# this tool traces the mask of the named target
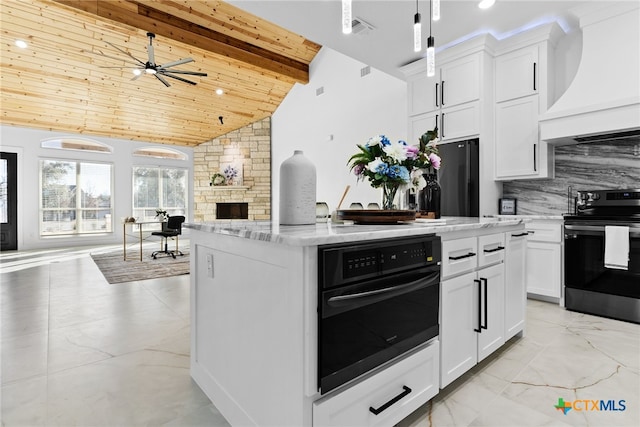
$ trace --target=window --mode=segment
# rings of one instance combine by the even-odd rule
[[[188,156],[180,151],[168,148],[160,147],[144,147],[146,148],[141,148],[134,151],[133,155],[137,156],[158,158],[178,160],[187,160]]]
[[[83,138],[68,138],[51,138],[41,141],[41,147],[46,148],[69,150],[86,151],[106,153],[110,153],[113,151],[111,147],[103,143],[89,139]]]
[[[53,160],[41,160],[40,165],[40,236],[46,236],[88,234],[112,232],[112,218],[113,214],[112,201],[112,164]]]
[[[182,215],[187,216],[187,206],[188,192],[187,183],[188,173],[187,169],[177,168],[167,168],[138,166],[133,168],[133,216],[142,221],[156,219],[156,208],[166,211],[168,215]]]

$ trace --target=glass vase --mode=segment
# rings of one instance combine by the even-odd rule
[[[435,174],[424,174],[423,176],[426,181],[426,185],[423,190],[420,191],[419,198],[419,206],[420,214],[425,217],[437,219],[441,217],[441,188],[438,182]]]
[[[394,202],[399,187],[399,183],[386,183],[382,185],[382,204],[381,209],[386,210],[391,210],[396,209]]]

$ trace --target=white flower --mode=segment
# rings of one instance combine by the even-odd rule
[[[381,145],[382,139],[382,138],[379,134],[378,136],[372,137],[368,139],[367,145],[371,147],[372,146],[374,146]]]
[[[426,187],[426,180],[424,179],[422,171],[420,169],[416,169],[411,172],[411,182],[416,191],[419,191]]]
[[[371,162],[370,161],[367,165],[367,169],[370,171],[375,173],[380,167],[380,166],[384,164],[384,162],[379,158],[377,158]]]
[[[390,157],[399,163],[404,161],[407,159],[406,146],[398,142],[391,142],[390,144],[382,147],[383,151]]]

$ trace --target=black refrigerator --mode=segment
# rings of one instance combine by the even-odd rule
[[[438,172],[438,181],[441,187],[441,216],[479,217],[479,138],[456,142],[439,144],[438,149],[443,162]]]

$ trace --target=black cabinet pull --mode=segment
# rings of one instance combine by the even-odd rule
[[[445,136],[445,114],[443,111],[442,116],[441,124],[442,138],[446,137]]]
[[[376,416],[406,396],[413,391],[407,386],[403,386],[403,392],[393,398],[378,408],[369,407],[369,411],[376,415]]]
[[[529,233],[528,232],[524,232],[522,233],[517,234],[513,234],[510,236],[515,237],[519,237],[528,236]]]
[[[488,327],[488,279],[484,278],[479,279],[484,282],[484,326],[481,326],[481,329],[487,329]]]
[[[435,83],[435,104],[437,108],[439,106],[438,101],[438,94],[439,84],[437,83]]]
[[[440,115],[436,114],[435,119],[435,129],[438,129],[438,120],[439,116]]]
[[[467,254],[459,256],[449,256],[449,259],[452,260],[458,260],[471,257],[476,255],[476,253],[471,252],[467,253]]]
[[[536,83],[536,71],[537,65],[534,61],[533,66],[533,90],[535,91],[537,90]]]
[[[493,249],[483,249],[484,253],[491,253],[496,252],[502,250],[506,249],[505,248],[501,246],[499,246]]]
[[[478,284],[478,328],[474,328],[474,331],[478,333],[482,333],[482,323],[481,302],[482,298],[481,297],[482,292],[481,287],[481,281],[477,279],[474,279],[474,282]]]
[[[533,147],[533,158],[534,172],[537,172],[537,152],[536,148],[537,144],[534,144]]]
[[[443,106],[445,105],[444,98],[444,87],[445,83],[444,79],[441,83],[441,105]]]

